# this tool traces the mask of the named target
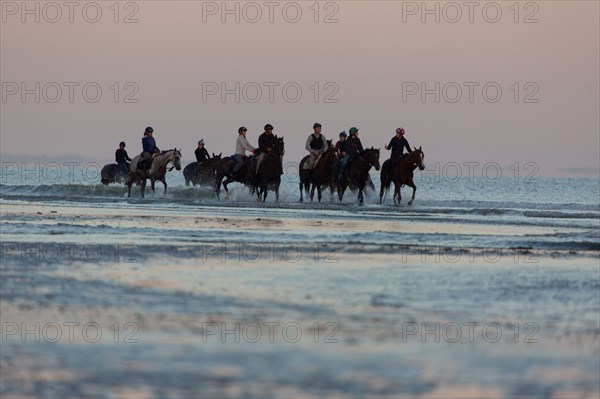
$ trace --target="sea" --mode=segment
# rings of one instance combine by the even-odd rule
[[[215,197],[212,187],[186,186],[180,170],[167,173],[167,193],[160,182],[142,198],[135,185],[129,198],[124,184],[101,185],[98,164],[5,164],[0,177],[0,234],[1,238],[0,301],[2,336],[0,395],[4,397],[178,397],[274,397],[278,398],[313,397],[598,397],[600,393],[600,184],[599,178],[552,178],[511,174],[447,176],[429,170],[415,171],[416,199],[408,206],[413,189],[403,186],[401,204],[395,205],[389,192],[380,204],[378,171],[370,171],[375,190],[367,190],[364,204],[358,204],[356,192],[347,191],[342,202],[325,190],[321,201],[300,198],[296,166],[286,165],[278,203],[272,191],[263,204],[243,186],[232,182],[229,199]]]

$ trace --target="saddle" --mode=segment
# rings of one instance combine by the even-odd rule
[[[323,152],[316,157],[316,158],[313,165],[313,169],[316,167],[323,155]],[[309,168],[310,159],[310,155],[309,158],[307,158],[303,165],[303,169],[306,170],[310,169]]]

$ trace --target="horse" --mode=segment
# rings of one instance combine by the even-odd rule
[[[243,165],[234,177],[231,172],[235,162],[232,157],[226,157],[221,159],[216,166],[216,177],[214,183],[214,191],[213,195],[216,195],[219,200],[220,198],[220,187],[222,185],[226,194],[226,199],[230,198],[229,197],[228,185],[233,182],[242,183],[251,189],[251,194],[254,194],[255,184],[255,177],[252,171],[251,163],[252,164],[251,157],[244,156],[243,161]]]
[[[360,205],[364,202],[363,192],[369,180],[369,170],[374,166],[376,170],[380,170],[379,158],[380,154],[380,149],[369,148],[365,150],[349,161],[345,171],[345,175],[337,182],[338,196],[340,201],[342,201],[344,192],[348,186],[355,186],[359,189],[358,198]]]
[[[106,185],[113,183],[127,183],[128,173],[124,173],[122,169],[115,163],[107,164],[102,168],[101,173],[101,184]]]
[[[410,152],[399,159],[394,161],[391,166],[391,173],[388,173],[391,160],[385,161],[381,170],[381,175],[380,204],[382,204],[384,194],[389,188],[392,182],[394,183],[394,203],[400,206],[401,198],[401,186],[407,185],[413,189],[412,198],[407,204],[411,206],[415,198],[416,186],[413,180],[414,170],[418,167],[421,171],[425,169],[424,160],[424,154],[421,147],[418,148],[414,147],[414,151]]]
[[[331,198],[333,198],[334,189],[333,178],[333,168],[337,160],[337,151],[333,145],[331,140],[327,140],[328,148],[321,156],[312,171],[312,177],[309,169],[304,168],[305,163],[309,161],[310,155],[308,155],[301,160],[300,165],[299,174],[300,202],[303,202],[303,187],[308,197],[310,187],[310,201],[313,202],[315,188],[317,189],[318,195],[318,201],[321,202],[322,194],[322,187],[326,185],[329,186],[330,190]]]
[[[146,179],[150,179],[152,191],[154,192],[156,179],[164,184],[164,192],[166,195],[167,185],[165,178],[168,164],[172,163],[173,166],[169,169],[170,172],[174,168],[179,171],[181,168],[181,154],[180,150],[174,149],[164,151],[155,157],[152,162],[150,170],[138,170],[137,166],[140,156],[136,156],[132,161],[130,165],[130,171],[127,183],[128,189],[128,198],[131,194],[131,187],[135,180],[140,181],[142,199],[144,196],[144,192],[146,183]]]
[[[273,151],[267,154],[263,160],[256,174],[255,184],[255,188],[257,196],[257,201],[261,203],[261,195],[262,197],[262,202],[266,201],[268,188],[271,187],[275,192],[277,203],[279,200],[279,189],[281,180],[281,176],[283,173],[283,162],[282,158],[285,153],[284,138],[275,136],[275,145]]]
[[[189,186],[191,182],[194,186],[198,185],[203,186],[212,186],[214,184],[214,180],[216,176],[216,169],[218,164],[221,160],[222,153],[216,155],[213,153],[211,158],[207,162],[200,164],[197,162],[193,162],[189,164],[184,168],[183,173],[185,180],[185,185]]]

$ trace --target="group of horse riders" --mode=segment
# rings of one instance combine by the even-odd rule
[[[270,123],[264,126],[264,132],[258,137],[258,148],[251,145],[246,137],[247,127],[239,127],[236,143],[235,153],[232,157],[234,164],[230,174],[235,178],[243,165],[247,152],[253,154],[252,172],[256,173],[267,154],[271,152],[275,145],[275,137],[273,133],[274,128]],[[338,155],[339,166],[338,180],[342,179],[349,160],[364,151],[359,135],[359,129],[353,126],[349,131],[349,136],[344,130],[339,135],[339,139],[334,147]],[[305,148],[310,154],[308,164],[304,166],[310,174],[319,159],[329,148],[328,143],[321,131],[323,126],[316,122],[313,126],[313,132],[307,138]],[[143,170],[150,169],[153,157],[160,152],[153,137],[153,127],[147,127],[142,138],[142,152],[136,169]],[[397,128],[394,136],[384,148],[391,151],[389,166],[404,155],[404,149],[411,153],[410,145],[405,137],[405,129]],[[115,153],[116,162],[121,171],[125,174],[129,173],[129,166],[128,161],[132,161],[125,149],[125,142],[121,142]],[[206,163],[210,158],[203,139],[201,138],[195,151],[196,159],[199,165]]]

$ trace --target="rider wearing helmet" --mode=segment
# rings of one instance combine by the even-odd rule
[[[337,149],[338,157],[343,157],[346,153],[346,142],[347,134],[345,131],[341,131],[339,135],[339,140],[336,144],[335,147],[336,151]]]
[[[340,166],[338,180],[341,181],[344,175],[347,164],[349,160],[353,157],[358,155],[364,151],[362,144],[358,136],[359,128],[353,127],[349,129],[350,137],[346,141],[345,149],[346,153],[340,161]]]
[[[384,146],[386,150],[391,150],[391,155],[390,159],[394,160],[399,158],[403,156],[404,149],[406,149],[409,154],[411,151],[410,145],[404,136],[405,132],[404,128],[398,128],[395,133],[396,133],[394,137],[390,140],[389,144]]]
[[[256,159],[256,166],[255,173],[257,173],[264,158],[274,149],[276,142],[275,136],[273,134],[274,127],[270,124],[266,124],[264,128],[265,131],[259,136],[258,141],[258,147],[259,154]]]
[[[322,127],[320,123],[314,123],[313,128],[314,132],[309,135],[306,141],[305,148],[310,153],[310,157],[309,162],[307,169],[311,172],[314,167],[315,163],[318,159],[328,148],[327,142],[325,138],[321,133]]]
[[[208,152],[206,148],[205,149],[204,141],[202,138],[198,143],[197,149],[195,150],[195,154],[197,161],[198,165],[204,163],[208,161],[210,157]]]
[[[141,162],[138,164],[138,168],[144,170],[150,169],[152,161],[154,155],[160,152],[153,137],[153,128],[148,126],[145,130],[142,140],[143,151],[140,157]]]
[[[132,161],[132,160],[128,155],[127,151],[125,150],[125,146],[126,146],[125,142],[121,142],[119,145],[119,149],[116,150],[115,155],[115,159],[117,163],[119,168],[122,172],[124,174],[128,174],[129,172],[129,165],[127,161]]]
[[[232,159],[236,162],[231,174],[235,177],[243,165],[245,155],[246,151],[255,152],[256,148],[251,145],[246,138],[247,128],[241,126],[238,130],[238,137],[236,141],[236,147],[235,154]]]

